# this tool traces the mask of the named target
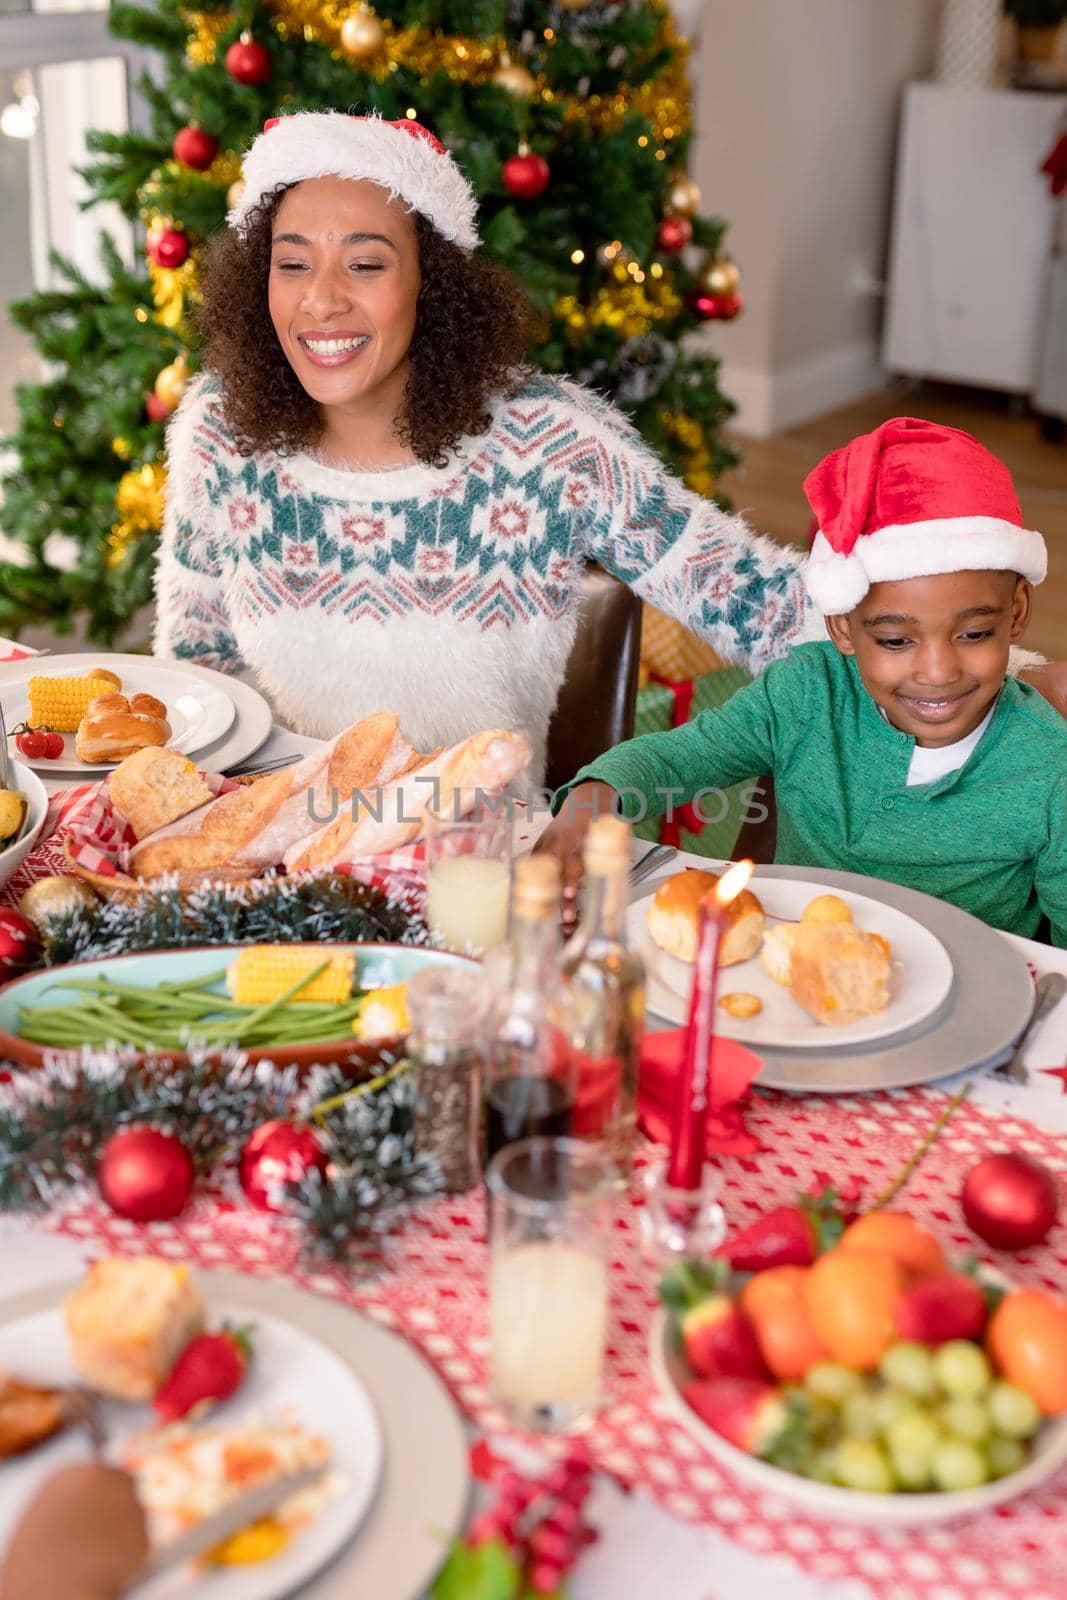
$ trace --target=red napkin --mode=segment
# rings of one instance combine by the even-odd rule
[[[717,1035],[714,1041],[711,1068],[713,1088],[706,1149],[709,1155],[750,1155],[761,1149],[760,1140],[746,1129],[740,1102],[763,1065],[760,1058],[741,1044]],[[649,1138],[658,1143],[669,1144],[677,1080],[682,1066],[685,1028],[647,1034],[642,1047],[638,1100],[639,1125]]]

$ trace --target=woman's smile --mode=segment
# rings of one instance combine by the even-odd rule
[[[335,367],[347,364],[369,343],[370,335],[353,333],[347,330],[317,330],[300,332],[297,336],[297,341],[312,364],[319,367]]]

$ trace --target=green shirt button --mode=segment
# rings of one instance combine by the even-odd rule
[[[895,802],[893,798],[887,797],[882,800],[882,808],[886,811],[890,811],[894,808]]]

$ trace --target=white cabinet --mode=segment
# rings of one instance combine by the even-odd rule
[[[894,203],[883,361],[889,370],[1027,394],[1036,386],[1055,211],[1040,165],[1061,126],[1067,96],[1001,89],[971,90],[924,83],[910,86],[905,95]]]

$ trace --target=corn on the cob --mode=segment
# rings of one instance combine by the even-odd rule
[[[359,1013],[353,1023],[353,1031],[360,1041],[398,1036],[407,1033],[411,1025],[406,1002],[406,984],[397,984],[377,989],[369,993],[361,1003]]]
[[[29,710],[28,723],[35,728],[45,728],[65,733],[76,731],[90,702],[97,697],[115,692],[116,682],[113,674],[90,675],[68,677],[37,675],[31,676],[28,682]]]
[[[243,1005],[260,1005],[272,1001],[292,987],[303,973],[311,973],[325,961],[330,964],[315,978],[290,997],[297,1002],[343,1002],[351,997],[355,962],[352,952],[331,952],[326,949],[307,950],[279,945],[258,945],[242,949],[227,971],[227,987],[232,1000]]]

